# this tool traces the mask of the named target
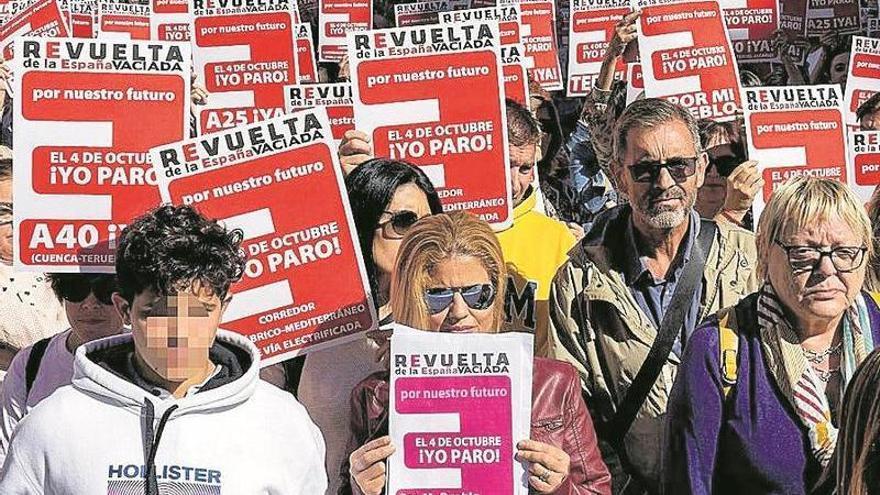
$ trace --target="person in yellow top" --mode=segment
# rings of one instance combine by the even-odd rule
[[[536,163],[540,147],[541,132],[538,122],[528,109],[511,100],[507,100],[506,111],[507,115],[512,194],[514,205],[514,220],[511,227],[497,234],[509,272],[504,308],[505,312],[505,331],[525,331],[535,334],[535,355],[545,357],[553,356],[547,336],[549,321],[548,303],[550,287],[557,270],[568,258],[567,252],[574,246],[577,240],[575,236],[564,223],[553,219],[536,210],[537,194],[533,184]]]

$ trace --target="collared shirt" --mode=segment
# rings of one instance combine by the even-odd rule
[[[659,330],[660,324],[670,305],[678,282],[680,280],[685,262],[689,259],[692,247],[696,240],[700,227],[699,215],[692,210],[690,216],[688,230],[671,265],[666,279],[657,279],[649,271],[646,263],[647,257],[641,253],[636,240],[632,219],[630,216],[625,237],[625,244],[627,264],[624,268],[624,276],[626,284],[638,305],[650,319],[655,328]],[[693,332],[698,324],[700,302],[703,289],[701,284],[700,290],[694,291],[692,303],[686,315],[684,325],[684,334],[678,337],[672,351],[680,356],[683,348],[682,337],[686,340]]]

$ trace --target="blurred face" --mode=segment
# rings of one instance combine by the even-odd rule
[[[480,260],[471,256],[454,256],[437,265],[427,288],[428,292],[437,294],[438,300],[435,304],[438,308],[444,303],[438,298],[445,293],[450,304],[444,308],[429,315],[431,330],[444,332],[467,333],[473,332],[484,333],[494,333],[497,329],[493,328],[493,311],[500,298],[496,295],[489,300],[488,296],[489,292],[483,291],[483,287],[492,285],[491,278]],[[443,289],[454,289],[449,300],[449,292]],[[429,304],[429,314],[433,310]]]
[[[727,182],[726,177],[719,174],[716,167],[707,164],[703,186],[699,188],[695,205],[697,212],[704,218],[712,218],[720,211],[724,204],[726,197],[726,188]],[[714,135],[707,142],[707,149],[726,144],[730,142],[726,135]]]
[[[510,177],[514,206],[519,205],[526,197],[528,190],[534,179],[535,164],[538,157],[538,145],[537,143],[520,146],[509,146],[510,162]]]
[[[849,60],[849,53],[841,53],[832,58],[829,69],[829,78],[831,83],[837,83],[841,85],[841,87],[845,89],[847,80]]]
[[[782,302],[789,311],[800,322],[808,322],[812,320],[830,320],[841,316],[859,292],[864,282],[866,265],[864,261],[855,269],[849,272],[842,272],[835,268],[830,256],[822,256],[814,268],[802,266],[793,270],[789,262],[790,257],[778,243],[771,245],[768,272],[770,282]],[[834,215],[820,225],[808,225],[799,232],[783,236],[777,241],[788,246],[808,246],[826,250],[841,247],[863,247],[865,243],[842,218]],[[794,251],[795,262],[800,251]]]
[[[213,343],[225,304],[218,296],[195,284],[190,289],[162,297],[150,289],[136,295],[130,307],[118,294],[114,295],[114,301],[123,317],[131,326],[137,354],[146,365],[161,378],[170,382],[181,382],[202,371],[208,366],[208,351]]]
[[[378,272],[387,277],[392,272],[401,241],[406,231],[417,219],[427,216],[431,213],[426,194],[419,187],[412,183],[399,186],[379,220],[379,227],[374,231],[373,246],[373,259]]]
[[[864,131],[875,130],[880,130],[880,107],[871,112],[866,113],[860,120],[860,130]]]
[[[12,178],[0,179],[0,263],[5,264],[11,264],[13,256],[13,241],[12,237],[13,233],[12,222]]]
[[[705,169],[705,154],[698,155],[692,136],[684,122],[673,120],[648,128],[630,128],[621,162],[614,167],[618,185],[632,203],[635,222],[656,229],[673,229],[686,220],[696,200],[697,190],[703,185]],[[679,171],[672,170],[662,165],[675,166]]]

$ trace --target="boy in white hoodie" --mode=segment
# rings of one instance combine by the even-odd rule
[[[243,273],[245,259],[240,247],[242,235],[205,218],[190,207],[162,206],[127,226],[120,239],[116,263],[119,291],[112,296],[125,324],[131,324],[132,335],[119,335],[87,344],[77,349],[73,382],[40,403],[18,426],[9,448],[0,483],[0,493],[5,495],[42,494],[170,495],[179,493],[238,495],[312,495],[325,492],[324,441],[302,406],[290,395],[259,380],[259,350],[244,337],[216,329],[229,302],[228,289]]]

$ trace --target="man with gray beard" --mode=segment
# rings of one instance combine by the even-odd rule
[[[611,168],[620,192],[630,202],[601,214],[586,237],[569,254],[571,259],[557,271],[550,294],[551,344],[554,357],[571,362],[580,371],[585,398],[598,429],[605,460],[614,475],[614,493],[657,493],[667,402],[685,343],[700,321],[717,309],[732,305],[759,287],[754,272],[756,249],[753,235],[745,230],[700,219],[694,208],[698,188],[702,185],[708,158],[701,148],[696,122],[686,109],[662,99],[643,99],[630,104],[615,124]]]

